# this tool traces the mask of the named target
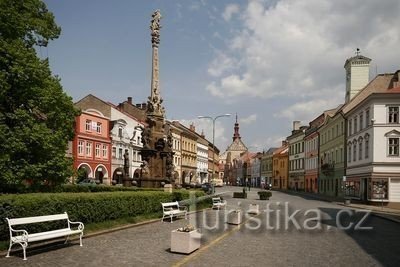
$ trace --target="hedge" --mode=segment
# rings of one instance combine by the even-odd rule
[[[0,240],[5,240],[9,239],[9,230],[7,222],[5,218],[13,218],[35,216],[48,215],[67,212],[71,221],[80,221],[86,224],[90,223],[94,223],[140,215],[157,213],[162,211],[160,202],[182,201],[189,198],[189,191],[183,190],[176,190],[172,193],[155,191],[121,192],[81,193],[50,193],[30,194],[0,195]],[[20,226],[31,232],[37,232],[49,230],[54,226],[48,223],[43,224],[36,224]],[[204,192],[195,192],[196,197],[204,196]],[[210,201],[207,198],[201,202]]]

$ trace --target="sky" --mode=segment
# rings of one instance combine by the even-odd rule
[[[152,54],[150,28],[151,14],[158,8],[162,14],[159,50],[160,88],[167,119],[180,121],[186,125],[194,123],[197,132],[204,132],[208,140],[212,141],[212,120],[196,118],[200,116],[215,117],[229,112],[232,116],[215,119],[215,144],[223,152],[232,141],[233,129],[237,114],[242,140],[250,151],[259,151],[278,146],[291,133],[293,121],[298,120],[305,126],[325,110],[333,108],[344,102],[345,90],[345,72],[343,67],[346,59],[355,55],[356,48],[360,49],[362,55],[371,58],[370,80],[380,73],[392,73],[400,68],[400,0],[254,0],[244,1],[206,0],[158,0],[136,1],[73,0],[65,1],[45,0],[49,10],[55,15],[55,20],[62,30],[60,37],[38,52],[41,57],[48,57],[53,74],[58,75],[65,91],[75,102],[90,94],[115,104],[125,101],[129,95],[135,103],[146,102],[150,92]]]

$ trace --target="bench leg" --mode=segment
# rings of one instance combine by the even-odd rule
[[[83,232],[81,232],[80,237],[80,246],[82,247],[83,246],[82,243]]]
[[[22,248],[23,246],[23,251],[24,259],[22,260],[27,260],[26,255],[26,247],[29,245],[25,242],[23,243],[21,243]]]
[[[13,243],[10,241],[10,243],[8,251],[6,257],[10,257],[9,253],[10,253]]]
[[[171,222],[172,223],[173,216],[170,216]]]

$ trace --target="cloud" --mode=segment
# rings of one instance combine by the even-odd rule
[[[246,8],[240,13],[241,27],[233,29],[238,33],[226,41],[226,47],[216,51],[216,58],[209,63],[208,73],[213,78],[205,88],[209,93],[230,102],[235,99],[254,98],[272,99],[282,97],[302,100],[307,99],[320,99],[326,101],[337,94],[335,91],[338,87],[344,96],[344,71],[343,66],[346,59],[353,56],[356,48],[360,47],[363,55],[372,58],[372,64],[378,64],[380,72],[395,71],[400,60],[400,54],[392,51],[397,51],[400,40],[400,18],[396,13],[400,8],[400,2],[395,0],[381,1],[366,0],[348,1],[314,0],[306,1],[282,0],[271,6],[267,5],[268,1],[255,0],[249,2]],[[222,16],[227,22],[239,10],[237,5],[227,5]],[[286,116],[292,116],[288,110]]]
[[[302,122],[302,125],[308,125],[308,122],[312,120],[318,116],[326,110],[334,108],[340,104],[343,97],[335,97],[337,98],[325,99],[313,99],[308,101],[298,102],[288,107],[286,107],[278,113],[274,113],[276,114],[272,115],[276,118],[285,118],[291,120],[291,121],[298,120]]]
[[[217,52],[217,54],[215,58],[211,63],[207,71],[209,75],[216,77],[220,76],[224,73],[234,68],[237,63],[236,64],[236,59],[233,58],[226,55],[225,53],[221,52]]]
[[[246,125],[254,123],[257,119],[257,114],[252,114],[248,116],[249,117],[239,119],[239,123],[242,124]]]
[[[196,118],[192,119],[182,119],[178,120],[179,122],[188,128],[192,123],[195,127],[195,131],[199,134],[203,132],[206,138],[209,142],[212,142],[212,134],[213,128],[212,121],[207,119],[201,119]],[[228,144],[229,140],[226,136],[226,130],[222,123],[216,119],[215,126],[214,144],[220,149],[221,153],[223,152]]]
[[[230,21],[233,15],[239,12],[239,5],[235,4],[228,4],[225,8],[224,13],[223,11],[222,17],[223,17],[225,21]]]

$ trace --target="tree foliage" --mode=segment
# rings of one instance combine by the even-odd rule
[[[0,188],[4,189],[11,186],[20,186],[26,181],[33,185],[46,183],[55,184],[63,183],[72,173],[72,162],[66,155],[68,140],[72,140],[74,132],[73,127],[77,112],[73,105],[72,99],[63,91],[59,78],[51,74],[48,59],[41,59],[37,56],[35,48],[47,45],[48,41],[58,38],[61,31],[55,22],[53,14],[47,10],[46,6],[41,0],[0,0]]]

